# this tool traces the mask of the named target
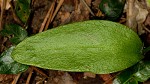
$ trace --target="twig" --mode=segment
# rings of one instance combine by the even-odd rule
[[[46,15],[46,16],[40,28],[39,32],[42,32],[43,31],[49,17],[52,9],[53,7],[54,2],[55,4],[55,0],[50,7],[47,14]]]
[[[53,2],[52,7],[52,9],[50,13],[49,18],[46,24],[44,31],[48,29],[49,24],[52,22],[52,16],[54,11],[55,3],[56,2]]]
[[[81,0],[83,3],[87,8],[92,15],[95,16],[93,12],[90,8],[85,1],[86,0]]]
[[[144,26],[143,28],[149,33],[150,33],[150,30]]]
[[[0,21],[0,32],[2,30],[3,26],[2,27],[3,21],[3,14],[5,10],[6,6],[6,4],[7,0],[2,0],[1,6],[1,10]]]
[[[26,84],[29,84],[31,77],[32,77],[33,69],[34,68],[30,67],[31,70],[30,71],[27,79]]]
[[[21,73],[19,73],[15,78],[11,84],[17,84],[17,82],[21,75]]]
[[[30,80],[32,76],[33,70],[34,70],[40,74],[46,77],[47,78],[49,77],[39,69],[33,66],[32,67],[31,65],[30,70],[26,83],[27,84],[31,83],[30,82]]]
[[[34,70],[40,74],[46,77],[47,78],[49,77],[44,73],[42,73],[44,72],[39,69],[33,66],[32,65],[33,70]]]
[[[57,13],[64,1],[65,0],[60,0],[58,6],[56,8],[56,10],[55,10],[51,20],[52,22]]]
[[[39,30],[39,32],[42,32],[43,31],[43,28],[44,30],[47,30],[50,23],[52,22],[55,16],[55,17],[63,2],[64,2],[64,0],[60,0],[54,12],[54,13],[53,13],[53,10],[54,10],[54,6],[55,6],[55,0],[51,6],[41,26],[40,30]],[[54,14],[52,15],[52,13]],[[45,28],[45,29],[44,29]]]

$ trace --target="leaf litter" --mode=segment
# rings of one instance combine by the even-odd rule
[[[55,27],[59,25],[68,24],[68,23],[80,21],[87,20],[95,18],[99,10],[98,6],[101,0],[85,0],[85,1],[87,4],[92,10],[92,12],[96,15],[94,16],[92,15],[88,9],[81,1],[82,0],[64,0],[64,3],[63,3],[54,17],[53,22],[52,20],[49,26],[51,28]],[[126,4],[127,8],[124,9],[124,13],[122,14],[127,14],[125,22],[127,22],[126,24],[130,27],[140,35],[146,35],[147,38],[144,38],[148,40],[150,39],[150,37],[148,38],[150,31],[149,33],[150,20],[149,7],[147,4],[143,4],[145,0],[128,0],[128,1]],[[81,79],[83,78],[84,78],[83,73],[80,73],[83,75],[76,75],[79,73],[73,73],[58,71],[46,70],[40,69],[37,72],[34,68],[32,76],[34,78],[35,76],[35,79],[28,81],[33,84],[37,83],[42,84],[49,84],[51,80],[52,84],[75,84],[79,82],[80,80],[80,84],[84,84],[86,82],[83,82],[84,80],[88,81],[86,79]],[[36,3],[32,3],[33,9],[34,10],[30,18],[32,18],[30,22],[31,22],[30,25],[31,29],[27,31],[31,33],[29,34],[34,34],[38,33],[41,26],[50,6],[52,2],[52,0],[46,1],[48,0],[32,0]],[[0,78],[4,78],[1,80],[0,81],[3,83],[9,82],[10,83],[12,82],[12,78],[15,78],[16,76],[17,75],[11,76],[13,75],[0,75]],[[103,80],[104,83],[109,81],[111,82],[114,76],[114,74],[110,74],[106,75],[103,75],[105,76],[99,75],[98,78],[100,80],[104,79]],[[11,45],[10,43],[6,45],[6,42],[9,42],[9,39],[3,38],[5,37],[0,36],[1,43],[0,46],[4,46],[2,47],[0,47],[1,52],[5,50],[6,48],[6,46]],[[20,76],[20,79],[24,80],[28,79],[27,78],[27,74],[22,74],[22,76]],[[41,76],[42,73],[46,74],[48,73],[50,78],[44,77],[42,74]],[[5,10],[10,11],[9,9],[10,7],[8,3],[7,6]],[[93,74],[87,74],[89,75],[84,75],[90,77],[94,77]],[[4,14],[3,18],[4,17],[10,17],[11,15]],[[55,0],[57,5],[60,3],[58,2],[63,0]],[[86,84],[90,84],[93,79],[88,79],[91,80],[89,83],[87,81]],[[24,83],[20,81],[22,80],[17,80],[19,84]],[[147,45],[150,45],[150,41],[146,41]],[[11,22],[9,22],[5,21],[6,24]],[[95,83],[93,82],[92,81],[93,84],[96,84],[96,80],[95,81]],[[28,73],[31,71],[28,71],[24,73]],[[70,75],[72,74],[77,74],[75,75]],[[21,77],[23,76],[26,77],[26,78]],[[98,77],[96,75],[95,79]],[[11,81],[9,80],[8,82],[8,79],[11,79]],[[103,82],[101,82],[99,81],[99,84]],[[41,71],[40,75],[39,72],[40,71]],[[5,80],[6,78],[7,80],[7,81]],[[13,82],[14,84],[16,83],[14,82]],[[7,0],[9,1],[11,0]],[[51,72],[51,76],[50,74]]]

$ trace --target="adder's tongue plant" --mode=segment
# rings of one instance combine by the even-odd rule
[[[12,58],[16,61],[23,64],[31,65],[47,69],[60,70],[66,71],[81,72],[91,72],[99,74],[111,73],[125,69],[135,64],[140,61],[143,57],[141,51],[142,47],[142,43],[137,34],[127,27],[118,23],[108,21],[98,20],[91,20],[89,21],[79,22],[58,27],[38,34],[30,37],[18,44],[12,53]]]

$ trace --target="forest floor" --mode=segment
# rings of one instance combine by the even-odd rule
[[[32,9],[32,13],[30,15],[29,27],[28,31],[29,35],[33,35],[43,31],[45,30],[57,27],[57,26],[66,24],[76,22],[94,19],[104,19],[105,14],[102,14],[99,8],[99,3],[100,5],[101,0],[32,0],[32,4],[31,5]],[[1,74],[0,75],[0,84],[112,84],[112,82],[116,75],[116,73],[108,74],[95,74],[87,72],[68,72],[51,70],[47,70],[39,68],[32,66],[30,66],[28,70],[22,73],[13,75]],[[146,46],[150,46],[150,9],[146,4],[145,0],[137,0],[139,5],[138,6],[134,0],[126,0],[130,2],[125,4],[125,6],[123,12],[121,16],[116,22],[126,25],[130,27],[141,36],[141,37],[146,45]],[[5,10],[3,9],[1,4],[1,12],[3,12],[1,18],[3,18],[0,26],[1,26],[0,30],[2,30],[4,24],[15,23],[22,25],[23,24],[19,21],[15,19],[17,18],[14,16],[14,12],[11,9],[9,4],[7,2]],[[0,37],[0,53],[1,53],[9,47],[11,46],[11,43],[8,38],[1,36]],[[46,19],[50,19],[50,22],[48,22],[48,27],[44,29],[43,25],[47,25]],[[150,84],[150,81],[147,81],[142,84]],[[10,0],[8,0],[9,3]],[[49,16],[51,17],[46,17]]]

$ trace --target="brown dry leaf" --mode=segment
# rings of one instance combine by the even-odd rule
[[[98,8],[99,4],[100,4],[101,0],[95,0],[92,2],[92,6],[95,8]]]
[[[61,76],[62,80],[62,83],[58,83],[61,84],[75,84],[73,81],[72,77],[71,77],[66,71],[62,77]]]
[[[63,12],[65,13],[60,12],[61,14],[60,13],[61,17],[60,15],[61,23],[65,24],[70,22],[70,13],[68,12]]]
[[[62,6],[62,11],[71,12],[75,9],[75,0],[64,0],[63,7]]]
[[[10,4],[11,0],[6,0],[6,5],[5,10],[7,10],[12,6]],[[4,0],[0,0],[0,5],[1,7]]]
[[[104,84],[102,80],[97,76],[95,78],[91,78],[89,77],[85,79],[86,78],[82,78],[76,83],[79,84]]]
[[[6,84],[7,83],[12,82],[12,81],[16,76],[17,75],[13,75],[9,74],[11,75],[5,74],[0,74],[0,83]]]
[[[112,79],[111,81],[112,77],[110,74],[100,74],[100,76],[105,82],[105,84],[112,84]]]
[[[80,1],[77,5],[77,9],[74,10],[71,14],[71,21],[79,21],[88,20],[89,18],[89,13],[90,13],[87,7],[86,8],[82,1]],[[91,5],[91,2],[87,0],[84,1],[89,5],[90,3]]]
[[[92,6],[91,5],[92,0],[85,0],[85,2],[86,2],[88,6]]]
[[[49,77],[46,83],[47,84],[76,84],[73,80],[72,76],[69,76],[71,75],[67,72],[59,71],[54,71],[50,70],[49,73]]]
[[[64,1],[64,2],[61,8],[55,18],[53,23],[53,27],[57,27],[56,26],[69,23],[74,22],[86,20],[90,19],[89,18],[89,13],[90,13],[87,7],[85,7],[85,4],[80,0],[81,1],[75,0],[68,0]],[[85,0],[85,3],[89,6],[91,6],[91,2],[93,1],[90,0]]]
[[[150,27],[150,15],[149,13],[145,22],[145,25]]]
[[[56,82],[54,83],[61,84],[75,84],[73,81],[72,77],[66,72],[65,72],[60,76],[56,76],[53,80]]]
[[[144,30],[145,25],[144,27],[143,23],[145,20],[148,14],[148,13],[147,9],[144,8],[142,4],[141,4],[137,1],[135,2],[138,3],[134,6],[138,8],[138,13],[136,17],[136,20],[138,24],[138,34],[140,35],[146,32]]]
[[[84,72],[84,78],[91,77],[91,78],[95,78],[96,76],[96,74],[89,72]]]
[[[127,11],[127,21],[126,25],[133,29],[136,33],[137,31],[139,35],[143,34],[145,31],[144,32],[144,27],[143,23],[145,20],[148,14],[148,12],[146,8],[145,9],[144,5],[140,4],[142,3],[137,0],[128,0],[128,4],[127,2],[128,6]]]
[[[127,5],[125,11],[126,9],[127,15],[127,20],[126,25],[136,32],[137,32],[137,28],[136,30],[137,26],[136,17],[138,13],[138,9],[134,6],[135,0],[127,0],[127,4],[125,5]]]

